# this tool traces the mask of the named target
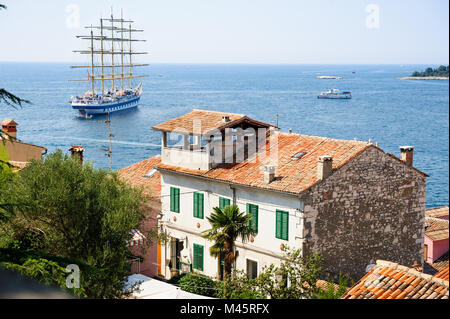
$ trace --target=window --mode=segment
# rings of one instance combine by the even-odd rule
[[[203,259],[204,247],[200,245],[194,244],[193,247],[194,252],[193,253],[193,268],[199,270],[203,271]]]
[[[276,210],[276,238],[282,239],[284,240],[288,240],[288,215],[289,215],[287,211]]]
[[[180,190],[179,188],[171,187],[170,190],[170,210],[173,212],[179,213],[180,211]]]
[[[151,169],[148,173],[143,176],[145,177],[151,177],[158,171],[155,169]]]
[[[303,152],[299,152],[295,154],[291,157],[295,159],[300,159],[306,154]]]
[[[194,198],[193,207],[194,217],[203,219],[204,215],[204,194],[195,192],[194,194]]]
[[[247,204],[246,212],[252,215],[251,222],[250,220],[249,226],[256,232],[258,232],[258,206],[253,204]]]
[[[225,207],[230,205],[230,199],[221,197],[219,199],[219,208],[221,209],[225,208]]]
[[[256,261],[254,261],[247,259],[247,275],[249,279],[255,279],[258,275],[258,265]]]

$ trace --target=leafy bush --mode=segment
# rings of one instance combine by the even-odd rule
[[[234,270],[232,276],[226,276],[223,282],[217,284],[218,289],[216,294],[218,298],[225,299],[266,299],[266,297],[257,286],[255,280],[249,279],[246,274],[242,271],[238,270]]]
[[[97,275],[95,269],[78,261],[50,255],[37,251],[27,251],[9,248],[8,249],[0,248],[0,267],[9,270],[21,273],[26,276],[42,282],[48,285],[58,286],[63,289],[79,297],[87,297],[86,289],[82,287],[70,289],[66,287],[66,279],[69,273],[67,272],[65,267],[70,264],[76,264],[80,267],[80,271],[85,275],[89,275],[90,277],[94,277]]]
[[[182,274],[178,274],[172,277],[168,282],[168,283],[176,285],[179,285],[180,280],[187,275],[185,274],[187,273],[180,273]]]
[[[313,298],[318,299],[338,299],[348,291],[349,285],[352,286],[353,282],[347,274],[340,273],[336,284],[332,279],[327,280],[327,284],[325,289],[320,287],[318,291]]]
[[[179,280],[180,288],[185,291],[196,294],[212,297],[216,297],[217,283],[208,277],[202,275],[196,274],[187,274]]]

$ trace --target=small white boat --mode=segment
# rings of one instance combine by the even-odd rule
[[[351,92],[349,91],[342,91],[338,89],[331,89],[325,92],[321,92],[318,96],[319,99],[351,99],[352,97]]]

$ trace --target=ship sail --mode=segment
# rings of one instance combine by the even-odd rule
[[[71,66],[74,69],[84,68],[88,69],[88,76],[85,78],[68,80],[71,81],[84,81],[91,82],[91,91],[87,92],[82,96],[73,97],[71,103],[73,108],[78,110],[80,114],[85,115],[104,114],[136,106],[142,91],[142,83],[133,88],[133,79],[145,77],[146,75],[134,73],[134,67],[148,66],[148,64],[134,62],[134,56],[147,54],[147,52],[134,51],[134,44],[147,41],[143,39],[138,39],[133,36],[136,33],[143,32],[143,30],[132,28],[134,21],[123,19],[123,13],[120,18],[114,18],[112,13],[110,18],[100,18],[100,22],[98,26],[85,26],[91,33],[87,35],[78,35],[77,38],[83,40],[88,40],[90,45],[87,49],[75,50],[73,52],[90,56],[90,64]],[[97,82],[101,82],[101,89],[95,87]],[[130,80],[127,86],[125,80]]]

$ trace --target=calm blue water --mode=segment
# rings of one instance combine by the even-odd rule
[[[159,153],[160,133],[150,130],[153,125],[198,108],[244,113],[253,118],[275,124],[277,112],[281,129],[285,131],[291,128],[298,133],[347,139],[371,140],[379,143],[381,149],[399,156],[399,145],[415,145],[415,166],[429,174],[427,185],[427,207],[449,204],[449,81],[414,81],[396,80],[396,77],[406,76],[430,65],[284,65],[152,65],[145,72],[150,76],[143,80],[144,93],[139,108],[112,116],[113,146],[113,169],[119,169]],[[85,76],[84,72],[71,69],[64,64],[20,63],[0,63],[0,88],[5,88],[23,98],[31,100],[34,104],[18,110],[0,104],[0,120],[7,117],[12,118],[20,124],[18,136],[24,141],[45,146],[51,152],[58,148],[68,150],[71,144],[83,144],[86,149],[85,158],[98,167],[109,168],[109,160],[101,148],[106,148],[108,143],[105,117],[88,120],[77,118],[68,103],[70,96],[80,94],[88,89],[89,83],[67,82],[70,77]],[[319,92],[333,87],[352,90],[353,100],[319,100],[315,97]],[[318,75],[333,75],[344,76],[343,80],[326,80],[314,79]]]

